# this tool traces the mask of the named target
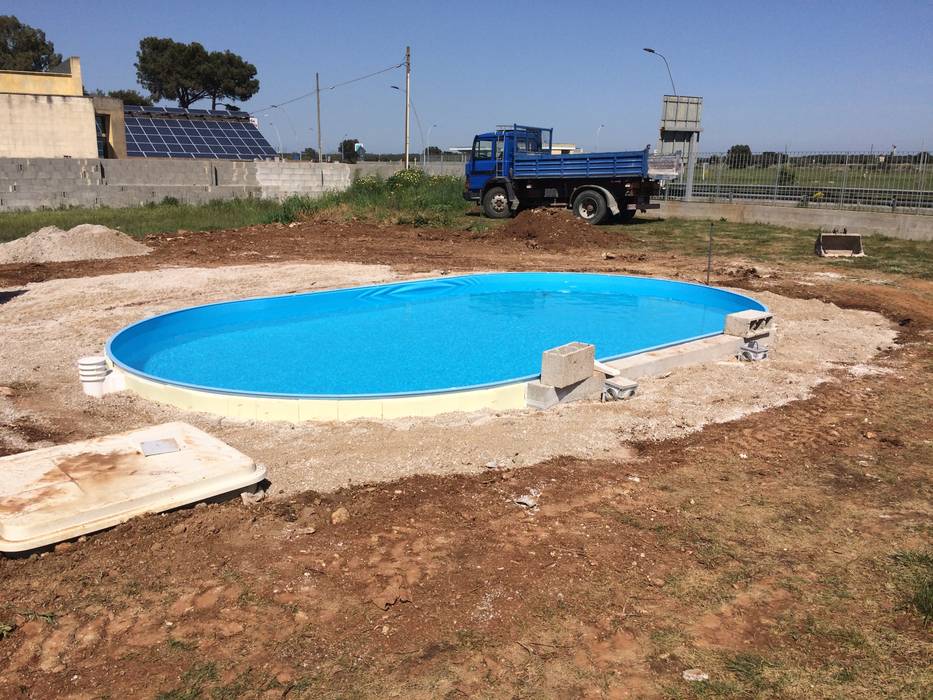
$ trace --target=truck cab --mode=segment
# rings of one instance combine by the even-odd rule
[[[465,183],[464,198],[481,204],[486,215],[492,218],[504,218],[512,215],[520,208],[562,205],[572,209],[578,216],[592,223],[598,223],[613,215],[625,221],[632,218],[637,210],[658,207],[649,203],[649,197],[659,191],[658,183],[648,178],[648,149],[637,151],[596,153],[552,154],[553,129],[513,124],[474,136],[469,162],[465,164]]]
[[[495,131],[478,134],[474,137],[470,160],[466,164],[467,191],[481,193],[491,178],[504,175],[507,169],[511,173],[506,164],[511,162],[515,153],[530,154],[550,153],[550,145],[552,141],[552,129],[515,125],[511,127],[500,127]]]

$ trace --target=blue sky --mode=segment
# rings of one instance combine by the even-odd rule
[[[600,123],[600,150],[637,148],[656,141],[661,95],[671,90],[663,61],[641,51],[648,45],[667,55],[679,93],[704,97],[702,150],[722,150],[734,143],[749,143],[754,150],[874,149],[933,150],[933,2],[859,0],[811,2],[514,2],[510,3],[249,1],[165,0],[142,2],[5,0],[2,11],[43,29],[62,54],[81,56],[86,89],[137,88],[133,63],[140,38],[150,35],[203,43],[210,50],[230,49],[257,65],[262,90],[244,107],[252,111],[313,90],[315,70],[325,87],[402,61],[406,43],[413,52],[412,97],[426,133],[433,123],[430,142],[445,147],[469,144],[474,133],[512,121],[555,127],[555,139],[594,148]],[[344,135],[360,139],[370,152],[402,150],[403,97],[388,86],[403,84],[401,70],[321,94],[324,149],[333,150]],[[257,114],[265,134],[275,146],[280,138],[287,150],[315,144],[313,98]],[[422,145],[413,119],[413,151]]]

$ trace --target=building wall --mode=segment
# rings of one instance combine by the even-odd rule
[[[0,93],[38,95],[83,96],[83,88],[80,61],[78,57],[70,57],[59,66],[47,72],[35,72],[0,70]]]
[[[108,123],[107,144],[106,158],[127,158],[124,106],[122,100],[110,97],[92,96],[95,116],[105,116]]]
[[[78,57],[72,57],[48,72],[0,71],[0,157],[57,158],[95,158],[97,154],[96,132],[92,99],[84,96],[80,64]]]
[[[35,95],[0,93],[0,157],[13,158],[96,158],[97,150],[94,109],[91,98],[77,96]]]

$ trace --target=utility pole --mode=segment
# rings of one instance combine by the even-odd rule
[[[320,97],[319,74],[317,71],[315,75],[316,85],[316,91],[315,89],[317,106],[317,127],[318,159],[318,163],[323,162],[321,126],[320,107]]]
[[[405,113],[404,136],[404,167],[407,171],[409,167],[410,131],[410,85],[411,63],[411,54],[410,47],[406,45],[405,64],[406,73],[405,94]]]

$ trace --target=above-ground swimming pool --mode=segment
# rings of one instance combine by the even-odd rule
[[[495,388],[520,386],[539,375],[542,351],[574,341],[592,343],[603,362],[723,333],[725,316],[738,311],[766,309],[754,299],[720,289],[659,279],[580,273],[494,273],[441,278],[219,303],[183,309],[143,320],[118,332],[108,343],[107,354],[115,366],[124,372],[130,389],[187,408],[254,417],[249,400],[261,400],[276,413],[316,415],[313,401],[326,417],[335,417],[326,405],[353,400],[356,406],[341,417],[349,417],[368,402],[401,399],[478,395],[502,396]]]

